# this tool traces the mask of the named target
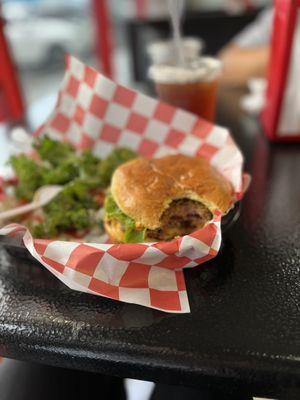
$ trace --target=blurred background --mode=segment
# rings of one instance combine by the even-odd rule
[[[147,48],[153,41],[171,38],[170,20],[167,0],[0,0],[0,121],[19,123],[26,120],[30,130],[36,129],[45,119],[53,108],[65,67],[65,54],[70,53],[90,65],[95,67],[118,82],[151,94],[153,90],[147,74],[150,63]],[[271,0],[186,0],[186,10],[184,16],[182,29],[185,36],[200,38],[204,45],[203,53],[210,55],[216,55],[228,64],[230,73],[223,76],[223,84],[236,85],[245,88],[250,78],[263,77],[266,69],[271,28]],[[148,384],[148,389],[140,382],[128,381],[125,389],[131,393],[131,399],[147,399],[153,388],[153,384]],[[0,166],[5,157],[6,142],[0,129]],[[226,103],[232,102],[227,94]],[[261,107],[262,100],[254,105]]]
[[[43,121],[53,106],[64,69],[64,53],[71,53],[90,65],[94,66],[121,83],[130,85],[149,92],[147,73],[149,61],[146,49],[148,44],[156,40],[171,37],[167,1],[154,0],[3,0],[0,2],[4,34],[9,46],[15,73],[20,82],[22,96],[30,126],[33,130]],[[204,42],[204,53],[214,56],[240,32],[255,19],[261,10],[272,3],[270,0],[187,0],[183,26],[185,36],[200,37]]]

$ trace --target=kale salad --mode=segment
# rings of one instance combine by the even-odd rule
[[[136,153],[126,148],[115,148],[106,158],[100,159],[89,150],[77,151],[68,143],[53,140],[49,136],[45,135],[35,139],[33,144],[34,154],[30,157],[25,154],[15,155],[10,158],[9,162],[13,169],[17,178],[13,188],[13,196],[18,199],[19,204],[30,202],[38,188],[47,185],[62,185],[63,189],[55,198],[42,208],[24,217],[20,222],[29,227],[34,237],[39,238],[55,238],[84,237],[93,231],[94,235],[99,236],[103,233],[102,216],[105,195],[115,169],[124,162],[137,157]]]

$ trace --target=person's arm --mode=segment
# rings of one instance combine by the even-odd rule
[[[246,85],[248,81],[251,77],[261,77],[265,76],[269,55],[269,47],[268,45],[255,48],[247,48],[241,47],[237,44],[230,44],[223,49],[218,55],[223,63],[223,72],[220,80],[221,85],[226,86],[237,86],[237,87]]]
[[[269,46],[272,27],[273,11],[272,9],[267,9],[260,13],[258,17],[240,33],[233,39],[231,43],[224,47],[219,54],[220,59],[223,61],[224,67],[224,72],[221,78],[221,85],[240,86],[246,85],[247,81],[252,77],[261,77],[265,75],[267,67],[269,54]]]

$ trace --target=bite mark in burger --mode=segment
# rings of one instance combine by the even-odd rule
[[[115,170],[112,178],[110,194],[106,198],[104,223],[106,231],[112,240],[120,243],[124,242],[167,241],[179,236],[186,235],[204,227],[212,218],[216,210],[226,213],[232,205],[232,188],[230,183],[202,157],[192,157],[181,155],[172,155],[156,159],[138,158],[125,163]]]

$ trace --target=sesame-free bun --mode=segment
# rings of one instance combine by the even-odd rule
[[[197,201],[203,204],[212,213],[216,210],[226,213],[230,208],[232,201],[232,188],[230,183],[202,157],[191,157],[177,154],[155,159],[139,158],[125,163],[116,169],[113,175],[111,185],[111,192],[114,199],[121,210],[127,215],[135,220],[136,224],[148,229],[156,229],[160,227],[160,219],[163,213],[174,200],[181,199],[189,199]]]

